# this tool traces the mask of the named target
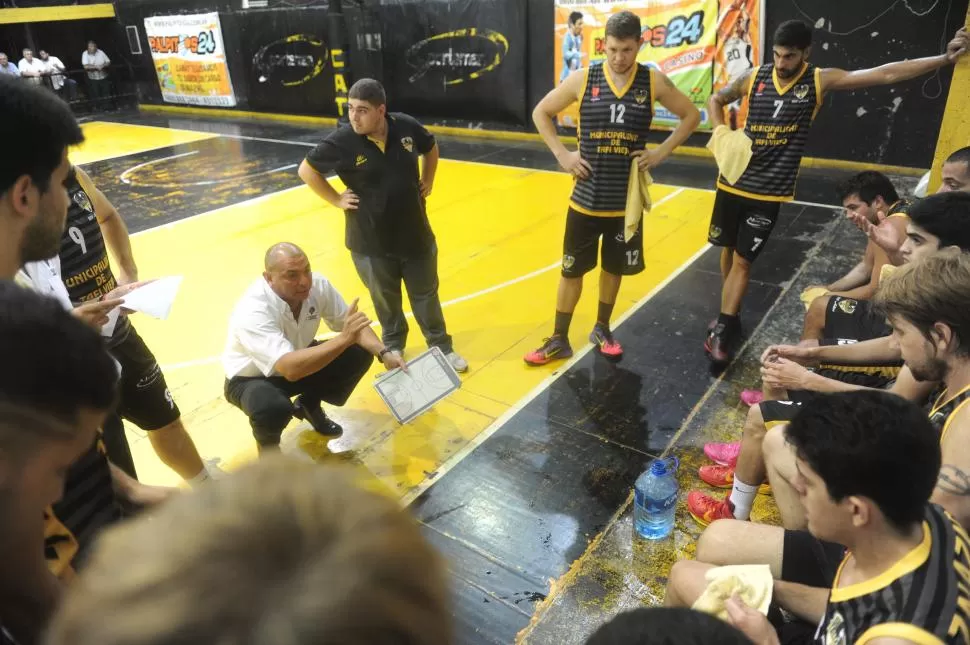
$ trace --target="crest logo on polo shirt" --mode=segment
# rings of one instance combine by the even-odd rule
[[[312,320],[316,319],[320,316],[319,315],[315,307],[311,306],[309,309],[308,314],[308,320]]]
[[[82,189],[73,194],[73,200],[77,206],[90,213],[94,213],[94,209],[89,197]]]
[[[636,89],[634,92],[634,97],[638,105],[643,105],[648,97],[648,93],[646,89]]]
[[[797,85],[794,89],[794,93],[797,99],[801,99],[805,98],[809,90],[808,85],[803,84]]]
[[[367,162],[367,158],[366,156],[361,154],[362,155],[357,155],[355,164],[358,168],[359,167],[363,165]]]
[[[405,150],[410,153],[413,152],[413,141],[412,137],[405,137],[401,139],[401,143]]]

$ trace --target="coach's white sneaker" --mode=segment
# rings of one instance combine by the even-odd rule
[[[468,371],[469,367],[468,362],[454,351],[453,351],[445,355],[445,357],[449,362],[455,371],[461,373]]]

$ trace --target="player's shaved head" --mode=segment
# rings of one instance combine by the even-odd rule
[[[266,253],[264,259],[264,267],[265,271],[270,272],[277,270],[282,260],[295,258],[306,257],[305,252],[295,244],[287,242],[280,242],[269,248]]]

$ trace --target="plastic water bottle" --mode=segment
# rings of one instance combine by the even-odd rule
[[[678,483],[676,475],[679,463],[675,456],[670,458],[653,460],[646,471],[639,476],[635,484],[635,493],[634,524],[637,534],[645,539],[654,540],[662,539],[670,535],[674,527],[676,506],[678,497]]]

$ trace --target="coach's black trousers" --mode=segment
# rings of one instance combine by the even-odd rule
[[[255,439],[261,447],[279,445],[281,433],[293,417],[294,407],[291,398],[300,394],[306,403],[313,405],[323,401],[338,406],[345,404],[350,395],[372,364],[374,357],[358,345],[352,345],[333,361],[317,372],[297,381],[289,381],[282,377],[234,377],[225,381],[225,398],[232,404],[240,408],[249,418]]]

